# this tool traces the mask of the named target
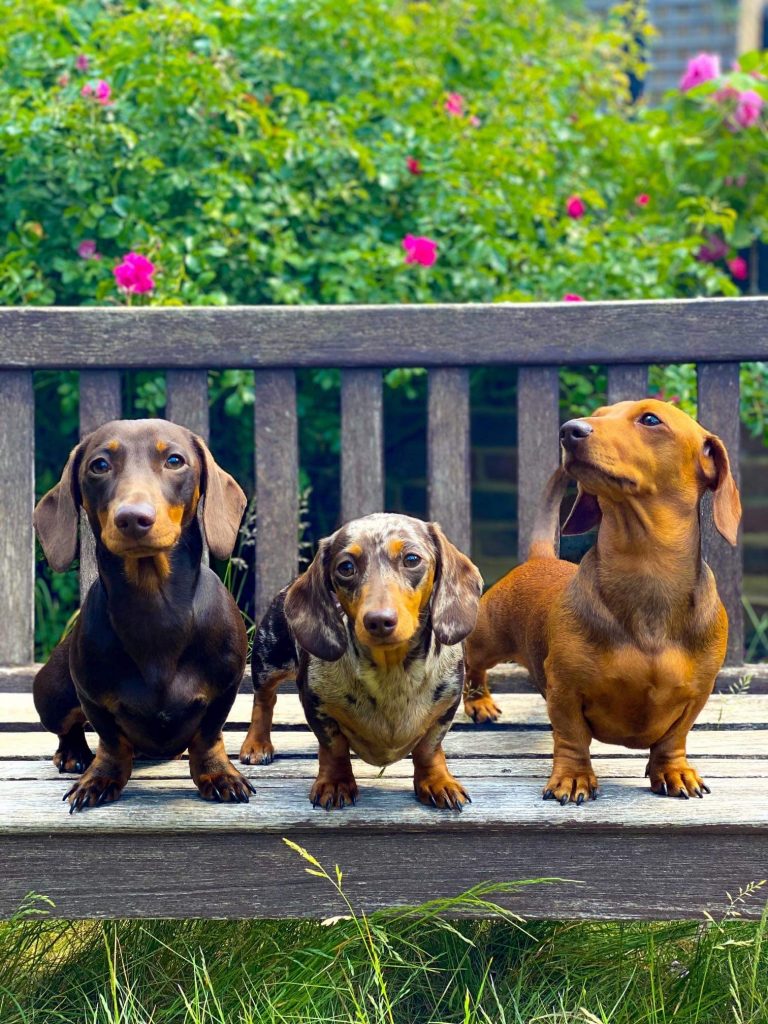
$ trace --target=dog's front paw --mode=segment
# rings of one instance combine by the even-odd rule
[[[598,794],[598,783],[596,777],[590,768],[579,770],[567,769],[559,770],[556,766],[542,793],[544,800],[555,799],[562,805],[573,802],[580,806],[586,799],[595,800]]]
[[[335,807],[340,808],[357,803],[359,792],[356,781],[352,775],[333,778],[320,774],[316,779],[310,791],[309,798],[314,808],[321,807],[328,811]]]
[[[711,791],[695,769],[684,758],[673,762],[649,762],[646,773],[650,780],[652,791],[658,795],[687,799],[692,796],[702,798]]]
[[[94,760],[94,755],[84,738],[80,740],[73,739],[68,736],[60,737],[59,745],[51,760],[60,773],[83,773]]]
[[[495,703],[491,695],[489,694],[477,698],[469,697],[465,698],[464,705],[465,712],[476,724],[480,724],[497,721],[501,714],[501,710]]]
[[[445,769],[439,769],[414,778],[414,788],[418,801],[442,809],[451,809],[461,812],[465,803],[471,803],[471,799],[462,784]]]
[[[252,738],[250,732],[246,737],[241,747],[239,756],[241,763],[253,765],[268,765],[274,760],[275,752],[273,744],[268,740],[259,740]]]
[[[62,799],[70,803],[70,814],[88,807],[92,807],[117,800],[125,786],[125,781],[113,776],[88,769],[81,777],[67,792]]]
[[[249,795],[256,792],[251,783],[231,764],[218,769],[202,773],[194,780],[200,794],[204,799],[217,802],[234,802],[249,803]]]

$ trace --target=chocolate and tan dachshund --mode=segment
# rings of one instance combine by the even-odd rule
[[[64,572],[77,552],[79,506],[84,508],[96,539],[98,578],[91,586],[71,633],[58,645],[34,681],[34,702],[45,727],[60,737],[54,760],[60,771],[84,773],[65,795],[72,811],[116,800],[130,777],[134,754],[170,759],[189,749],[190,773],[201,795],[209,800],[247,802],[252,787],[228,759],[220,732],[235,698],[247,657],[246,630],[235,602],[214,572],[201,563],[203,545],[197,510],[202,497],[202,524],[210,550],[219,559],[230,556],[247,499],[234,479],[217,465],[203,441],[187,430],[161,419],[109,422],[84,438],[71,453],[59,483],[42,498],[35,511],[35,526],[51,568]],[[90,750],[82,727],[88,721],[100,739],[95,757]]]
[[[459,810],[469,799],[465,788],[449,773],[441,744],[463,695],[463,640],[474,626],[483,582],[476,567],[447,540],[439,526],[399,514],[375,514],[350,522],[322,542],[309,569],[278,594],[265,615],[253,643],[254,704],[252,723],[240,754],[244,763],[270,763],[274,754],[270,733],[277,686],[295,675],[307,720],[319,743],[319,772],[309,794],[313,805],[330,809],[356,803],[358,791],[350,758],[350,749],[370,764],[384,767],[412,753],[416,797],[426,804]]]
[[[568,421],[560,430],[564,467],[553,476],[527,559],[483,595],[477,626],[467,643],[467,713],[492,720],[498,714],[488,689],[486,670],[501,661],[514,660],[525,666],[546,700],[554,738],[554,764],[543,798],[579,804],[596,796],[598,784],[590,759],[591,739],[650,750],[647,772],[654,793],[687,798],[710,791],[686,757],[686,736],[710,695],[726,651],[728,621],[711,571],[702,558],[699,506],[705,491],[713,491],[714,525],[725,539],[735,545],[741,513],[740,499],[723,442],[673,405],[647,398],[602,408],[590,417]],[[554,544],[560,503],[568,478],[576,479],[579,493],[562,533],[577,534],[598,526],[597,542],[578,565],[556,559]]]

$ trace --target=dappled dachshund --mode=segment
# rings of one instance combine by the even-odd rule
[[[135,752],[154,758],[173,758],[188,748],[191,776],[204,799],[247,802],[251,786],[228,759],[220,732],[236,695],[245,664],[247,644],[243,620],[231,596],[213,571],[201,563],[203,543],[196,509],[202,497],[202,524],[211,553],[223,559],[232,553],[246,499],[237,482],[217,465],[203,441],[186,429],[160,419],[109,422],[85,437],[70,455],[60,482],[41,499],[35,511],[35,525],[48,561],[56,571],[66,570],[77,552],[78,508],[83,506],[96,539],[98,578],[90,589],[71,633],[59,644],[34,681],[34,701],[44,726],[60,737],[54,761],[60,770],[84,773],[65,795],[72,811],[117,799],[129,778]],[[100,738],[95,758],[89,749],[82,727],[89,721]]]
[[[442,742],[461,699],[463,680],[463,640],[475,623],[482,586],[481,576],[471,561],[448,542],[438,525],[396,514],[375,514],[350,522],[322,542],[309,569],[278,594],[265,615],[254,641],[253,658],[254,703],[252,723],[240,754],[243,763],[270,763],[274,754],[270,732],[277,685],[295,675],[306,717],[319,742],[319,770],[309,796],[313,804],[328,809],[356,803],[358,791],[350,759],[350,748],[371,765],[386,766],[412,753],[416,796],[426,804],[459,810],[469,798],[463,786],[448,772]]]
[[[591,738],[632,748],[651,748],[646,774],[655,793],[686,798],[710,791],[686,757],[686,737],[711,692],[726,651],[728,623],[711,570],[702,559],[699,505],[706,490],[713,491],[714,525],[725,539],[735,545],[742,511],[724,443],[671,404],[649,399],[601,408],[591,417],[568,421],[560,430],[564,467],[550,479],[544,511],[536,527],[528,559],[484,594],[476,628],[467,643],[467,711],[477,719],[497,716],[487,684],[486,670],[503,660],[523,663],[546,700],[554,738],[554,766],[543,796],[566,804],[596,797],[597,781],[590,760]],[[578,494],[562,533],[578,535],[598,525],[597,542],[578,565],[556,559],[554,544],[560,503],[569,476],[578,482]]]

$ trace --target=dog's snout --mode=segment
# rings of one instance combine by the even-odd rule
[[[397,625],[398,619],[396,609],[388,608],[366,612],[363,617],[363,623],[366,630],[371,636],[379,638],[385,638],[391,635],[394,631]]]
[[[156,512],[153,506],[147,503],[139,503],[131,504],[125,503],[117,509],[114,519],[115,525],[124,535],[137,539],[148,533],[156,521]]]
[[[592,426],[583,419],[572,419],[563,424],[560,430],[560,442],[567,450],[571,450],[593,432]]]

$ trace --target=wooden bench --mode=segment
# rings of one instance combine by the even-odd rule
[[[342,372],[342,517],[349,518],[384,506],[382,366],[429,367],[428,438],[429,513],[461,547],[470,548],[469,365],[518,365],[519,535],[524,551],[542,484],[558,461],[558,366],[601,363],[608,366],[609,401],[645,393],[648,362],[698,362],[700,419],[722,436],[732,453],[738,450],[739,361],[768,358],[768,299],[722,299],[569,305],[176,309],[0,309],[0,862],[3,866],[0,914],[10,915],[29,891],[50,896],[60,916],[241,917],[329,916],[344,910],[338,899],[280,839],[287,836],[345,872],[345,889],[358,907],[370,909],[456,894],[479,882],[547,877],[565,879],[499,898],[524,915],[561,918],[686,917],[723,912],[731,894],[768,876],[768,668],[742,665],[741,552],[728,549],[705,522],[705,551],[716,572],[732,623],[728,661],[717,688],[738,691],[749,674],[749,690],[713,696],[691,736],[690,752],[714,790],[703,802],[655,798],[643,778],[645,756],[596,743],[595,758],[604,791],[595,804],[563,808],[541,799],[551,744],[544,703],[527,689],[524,672],[504,666],[496,673],[504,714],[499,726],[479,729],[460,715],[446,745],[453,770],[470,788],[474,802],[461,816],[424,808],[413,799],[407,761],[383,773],[359,765],[362,799],[358,807],[331,813],[312,809],[306,798],[317,752],[293,692],[281,693],[276,718],[280,758],[271,766],[246,769],[259,791],[248,806],[211,805],[199,800],[183,761],[140,764],[119,803],[71,817],[60,799],[68,784],[49,763],[55,741],[38,723],[32,703],[34,544],[32,531],[34,418],[32,371],[39,368],[80,368],[81,429],[120,415],[120,369],[157,367],[167,370],[168,417],[208,434],[208,368],[246,367],[255,369],[256,608],[260,609],[297,569],[298,476],[295,368],[339,366]],[[247,680],[226,728],[227,747],[235,756],[250,716]],[[93,576],[93,558],[84,536],[81,573],[84,587]],[[746,903],[744,913],[759,914],[760,898]]]

